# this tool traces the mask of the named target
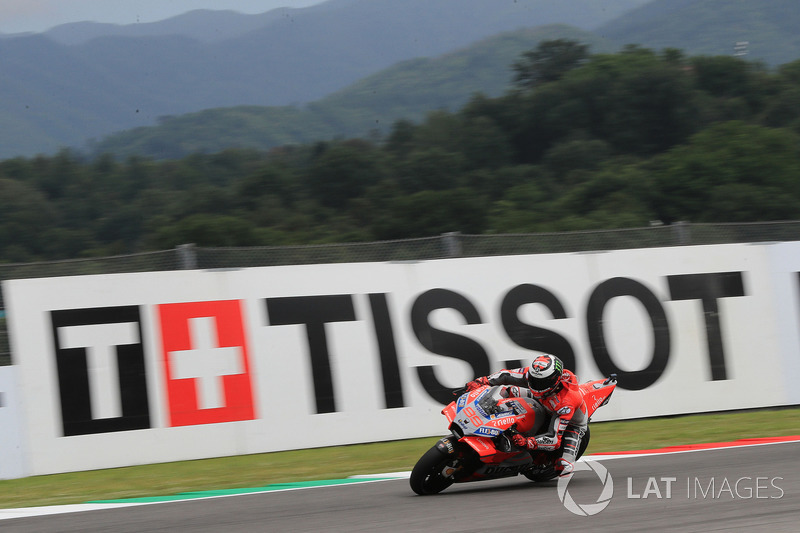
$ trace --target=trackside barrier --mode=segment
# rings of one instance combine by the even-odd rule
[[[25,456],[25,448],[23,444],[22,410],[19,401],[19,390],[17,385],[18,367],[6,366],[0,366],[0,479],[13,479],[23,477],[27,474],[27,460]]]
[[[597,420],[799,404],[800,390],[792,385],[800,380],[800,242],[627,250],[608,252],[460,258],[413,262],[354,263],[140,273],[4,281],[15,376],[15,411],[22,424],[20,468],[0,471],[7,476],[30,475],[303,448],[309,430],[315,433],[315,446],[326,446],[437,435],[442,432],[440,409],[450,398],[448,389],[500,368],[526,365],[537,350],[556,353],[585,381],[617,372],[620,384],[612,402],[598,413]],[[9,420],[0,413],[4,433]]]

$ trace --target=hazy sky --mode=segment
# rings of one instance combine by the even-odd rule
[[[305,7],[320,3],[324,0],[0,0],[0,33],[40,32],[60,24],[87,20],[123,24],[130,24],[140,22],[154,22],[196,9],[235,10],[244,13],[262,13],[278,7]]]

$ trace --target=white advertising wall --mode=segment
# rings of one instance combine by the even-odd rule
[[[0,368],[0,479],[12,479],[24,477],[26,473],[26,461],[24,455],[24,447],[22,439],[22,424],[17,383],[17,367],[7,366]]]
[[[559,354],[583,381],[617,372],[620,385],[611,402],[596,413],[596,421],[800,403],[800,393],[791,385],[800,379],[799,294],[800,242],[633,250],[593,253],[495,257],[395,263],[342,264],[108,275],[9,281],[4,286],[14,359],[18,369],[27,449],[25,475],[446,434],[441,408],[450,398],[448,389],[501,368],[526,365],[538,350]]]

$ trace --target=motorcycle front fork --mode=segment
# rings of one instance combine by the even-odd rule
[[[464,465],[462,458],[455,458],[455,460],[446,464],[441,473],[443,477],[450,478],[454,477],[457,473],[463,469]]]

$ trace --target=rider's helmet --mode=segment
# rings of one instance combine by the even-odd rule
[[[528,386],[535,397],[543,397],[553,393],[559,386],[563,372],[563,363],[559,358],[548,354],[544,354],[535,358],[528,368],[526,375]]]

